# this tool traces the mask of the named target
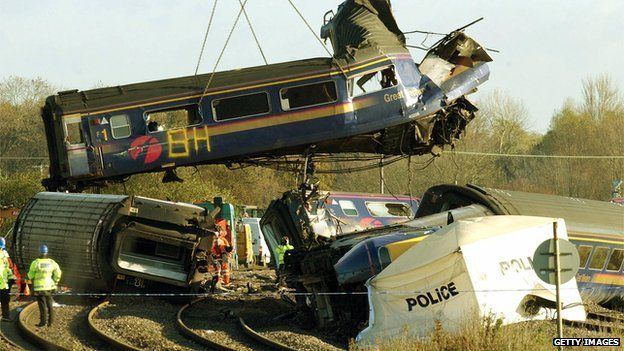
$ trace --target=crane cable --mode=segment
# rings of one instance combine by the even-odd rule
[[[203,41],[200,52],[198,60],[196,66],[194,74],[196,76],[198,73],[203,54],[209,33],[212,25],[215,12],[218,1],[219,0],[215,0],[212,9],[208,24]]]
[[[201,96],[198,102],[198,111],[200,116],[204,117],[202,112],[201,103],[207,92],[215,74],[218,66],[228,45],[234,31],[244,10],[244,6],[245,6],[248,0],[245,0],[241,7],[229,33],[226,39],[226,41],[216,61],[211,74],[208,80]]]
[[[265,65],[269,65],[268,61],[265,55],[260,43],[254,30],[249,17],[246,10],[244,8],[243,4],[241,0],[238,0],[241,7],[243,9],[243,13],[249,26],[250,30],[258,48],[261,55],[265,63]]]
[[[308,28],[321,45],[323,48],[330,56],[334,62],[338,67],[344,76],[347,77],[347,75],[345,71],[342,66],[334,56],[327,48],[320,37],[319,37],[305,18],[293,2],[292,0],[287,0]]]

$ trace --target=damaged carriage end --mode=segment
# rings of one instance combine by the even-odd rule
[[[21,269],[27,269],[28,265],[37,255],[37,247],[42,243],[46,243],[55,259],[64,269],[62,285],[73,289],[92,292],[133,289],[139,288],[151,291],[178,291],[188,289],[194,273],[197,247],[204,237],[211,222],[205,209],[194,205],[158,200],[137,196],[94,194],[75,194],[43,192],[32,197],[21,212],[14,227],[11,241],[12,255]]]
[[[435,154],[446,145],[454,146],[455,141],[459,139],[467,124],[474,118],[477,108],[464,96],[473,92],[490,77],[487,62],[493,61],[484,47],[462,31],[479,20],[450,33],[443,38],[428,51],[420,64],[414,62],[407,47],[405,37],[393,16],[390,0],[349,0],[342,3],[333,17],[327,18],[331,11],[325,15],[324,24],[321,29],[321,37],[332,42],[335,64],[343,66],[348,72],[351,65],[381,56],[391,57],[399,75],[383,79],[397,79],[400,87],[397,92],[383,97],[385,102],[403,100],[403,113],[412,123],[410,127],[390,127],[383,130],[383,139],[377,141],[383,146],[377,152],[387,154],[396,154],[398,149],[401,153],[422,154],[424,149]]]
[[[469,101],[465,96],[476,91],[478,86],[489,79],[489,69],[487,65],[492,59],[483,46],[460,30],[449,34],[428,52],[418,67],[424,78],[429,80],[420,91],[424,95],[427,90],[436,91],[431,85],[440,89],[443,95],[440,100],[442,108],[439,112],[428,118],[416,119],[416,130],[420,137],[434,145],[442,147],[447,144],[453,147],[456,140],[458,140],[469,122],[473,119],[478,108]],[[418,118],[421,110],[426,111],[427,107],[423,105],[422,109],[418,109],[409,118]]]

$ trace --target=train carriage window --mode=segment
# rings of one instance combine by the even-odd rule
[[[396,76],[394,67],[392,66],[373,72],[367,73],[366,74],[349,79],[348,84],[349,95],[352,97],[356,97],[362,95],[377,91],[397,85],[398,83]]]
[[[339,200],[338,202],[342,210],[346,216],[358,216],[358,212],[355,205],[352,201],[346,200]]]
[[[579,257],[579,268],[582,268],[586,267],[588,261],[592,250],[592,246],[588,246],[582,245],[578,247]]]
[[[66,123],[66,142],[71,145],[81,144],[84,143],[84,138],[80,122],[77,122],[73,123]]]
[[[592,269],[598,270],[602,270],[605,265],[607,257],[608,257],[609,249],[608,247],[596,247],[590,261],[589,268]]]
[[[237,118],[265,114],[270,112],[270,106],[267,92],[259,92],[261,93],[256,93],[238,96],[219,99],[214,99],[212,102],[213,115],[216,121],[222,121]]]
[[[198,112],[197,105],[192,105],[188,106],[184,106],[154,111],[149,111],[146,116],[147,128],[149,132],[156,132],[182,128],[200,123],[202,120],[201,116]]]
[[[606,270],[611,271],[618,271],[620,270],[622,266],[622,262],[624,261],[624,250],[620,249],[614,249],[609,260],[607,264]]]
[[[366,202],[366,206],[372,216],[377,217],[408,217],[412,215],[411,210],[409,206],[405,203],[385,202]]]
[[[131,135],[131,129],[129,119],[127,115],[123,114],[121,115],[117,115],[111,116],[109,120],[110,124],[112,137],[115,139],[119,139],[126,138]]]
[[[337,93],[335,81],[327,81],[325,82],[312,84],[286,88],[280,90],[281,105],[283,110],[288,110],[331,103],[337,101]]]

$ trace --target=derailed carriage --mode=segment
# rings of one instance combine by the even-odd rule
[[[272,251],[282,235],[290,236],[295,249],[287,252],[285,258],[287,281],[290,287],[309,295],[300,295],[298,302],[302,308],[309,310],[319,325],[326,325],[340,321],[350,321],[355,326],[362,326],[368,319],[368,309],[365,283],[368,279],[382,271],[404,252],[424,239],[433,232],[455,220],[498,215],[517,215],[561,218],[565,220],[570,241],[577,246],[581,259],[579,272],[576,278],[582,297],[585,301],[607,304],[621,301],[624,294],[624,221],[624,206],[607,202],[547,195],[483,188],[472,186],[441,185],[431,188],[425,193],[414,220],[381,228],[349,233],[341,233],[338,223],[325,213],[321,202],[313,201],[305,202],[298,193],[289,193],[269,206],[261,222],[262,230]]]
[[[49,247],[51,254],[63,269],[62,285],[78,290],[97,292],[122,291],[128,289],[144,289],[152,291],[188,291],[195,267],[195,252],[204,236],[208,213],[204,208],[189,204],[157,200],[136,196],[42,192],[34,196],[22,210],[15,224],[10,241],[11,255],[21,270],[27,270],[30,262],[38,256],[38,248],[43,242]]]

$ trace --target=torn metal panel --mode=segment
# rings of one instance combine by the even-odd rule
[[[336,14],[321,28],[321,38],[330,39],[334,52],[334,57],[351,61],[357,61],[381,54],[408,52],[405,46],[405,38],[394,18],[389,0],[348,0],[340,5]]]
[[[472,92],[479,83],[489,78],[489,69],[484,64],[493,60],[484,48],[473,39],[462,32],[453,32],[444,38],[439,44],[429,51],[419,66],[419,71],[430,79],[445,92],[446,99],[453,100],[461,96]]]

